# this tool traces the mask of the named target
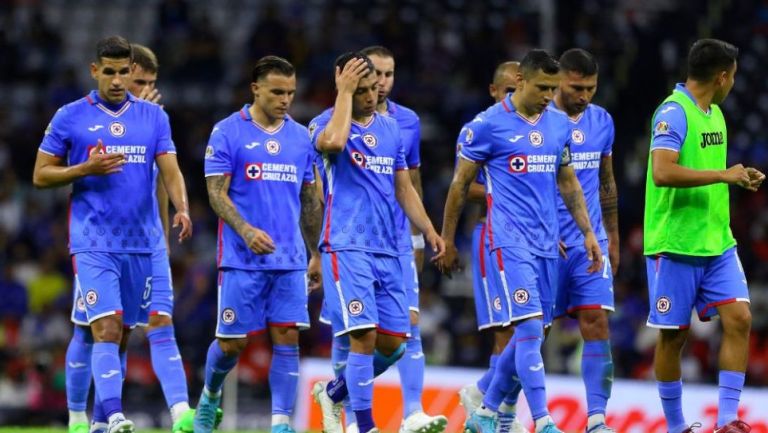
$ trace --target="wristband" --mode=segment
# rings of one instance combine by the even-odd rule
[[[420,235],[412,235],[411,237],[412,245],[413,249],[424,249],[425,247],[425,240],[423,234],[418,234]]]

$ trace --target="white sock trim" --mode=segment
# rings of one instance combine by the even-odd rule
[[[280,414],[272,414],[271,419],[271,425],[274,426],[281,424],[286,424],[290,425],[290,418],[288,415]]]
[[[171,418],[173,423],[177,422],[180,417],[187,411],[190,409],[188,402],[180,402],[173,405],[170,409]]]

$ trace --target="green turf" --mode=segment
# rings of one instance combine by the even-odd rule
[[[36,427],[0,427],[0,433],[67,433],[67,428]],[[170,428],[166,429],[138,429],[136,433],[170,433]],[[264,431],[248,430],[240,430],[236,431],[217,431],[217,433],[268,433]]]

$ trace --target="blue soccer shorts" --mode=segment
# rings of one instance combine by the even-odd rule
[[[251,334],[256,334],[266,331],[268,327],[295,327],[301,329],[309,329],[309,318],[307,301],[308,290],[305,270],[247,270],[224,268],[219,272],[218,307],[216,337],[225,338],[244,338]]]
[[[732,247],[719,256],[709,257],[686,256],[667,253],[646,257],[650,310],[647,326],[665,329],[687,329],[690,325],[692,308],[695,308],[701,321],[707,321],[718,316],[717,306],[735,302],[750,302],[746,277],[737,252],[736,247]]]
[[[152,291],[150,311],[150,316],[155,315],[163,315],[171,317],[173,312],[173,306],[174,296],[170,265],[168,253],[166,249],[158,249],[153,252],[152,257]]]
[[[473,231],[471,256],[472,264],[473,288],[478,330],[505,326],[509,324],[510,320],[508,300],[503,291],[499,288],[498,279],[491,275],[491,263],[494,259],[490,253],[486,241],[486,223],[478,223]]]
[[[410,311],[419,312],[419,282],[413,250],[409,253],[399,255],[400,266],[402,271],[402,280],[406,290],[408,298],[408,307]]]
[[[558,318],[567,315],[573,316],[577,311],[601,309],[614,312],[613,277],[607,250],[608,244],[607,240],[599,243],[602,251],[603,267],[594,273],[586,272],[591,263],[587,256],[587,251],[583,245],[575,246],[567,249],[567,258],[560,257],[559,261],[558,286],[554,317]]]
[[[495,257],[492,261],[493,275],[505,296],[509,301],[509,314],[511,323],[534,317],[541,316],[545,326],[551,326],[553,319],[558,273],[558,259],[541,257],[533,254],[529,251],[521,248],[510,248],[502,247],[491,252]]]
[[[148,314],[151,303],[152,285],[152,266],[151,254],[94,252],[79,252],[72,256],[75,279],[75,303],[72,320],[79,324],[89,324],[98,319],[112,315],[122,315],[124,326],[144,325],[148,323]],[[75,318],[77,312],[85,308],[85,323],[83,323],[82,316]]]
[[[361,251],[347,250],[322,254],[324,293],[328,316],[325,318],[330,320],[334,337],[356,330],[374,328],[380,333],[405,337],[409,336],[410,324],[408,305],[408,294],[402,280],[401,262],[398,257]]]

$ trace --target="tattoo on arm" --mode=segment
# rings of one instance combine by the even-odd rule
[[[316,186],[313,184],[304,184],[301,189],[300,195],[301,207],[300,223],[303,236],[306,245],[309,251],[315,251],[319,241],[322,223],[322,207],[316,191]]]
[[[581,187],[572,168],[568,167],[560,169],[559,182],[560,193],[563,201],[583,234],[586,234],[592,231],[591,224],[584,197]]]
[[[604,227],[609,234],[614,233],[618,233],[618,216],[617,193],[617,189],[613,172],[612,161],[611,157],[604,157],[600,167],[600,200]]]
[[[216,214],[238,233],[242,235],[244,229],[249,225],[235,207],[228,195],[230,180],[229,176],[219,175],[206,177],[206,183],[208,194],[210,204]],[[256,234],[252,231],[248,231],[247,236],[251,238]],[[247,242],[251,240],[246,238]]]

